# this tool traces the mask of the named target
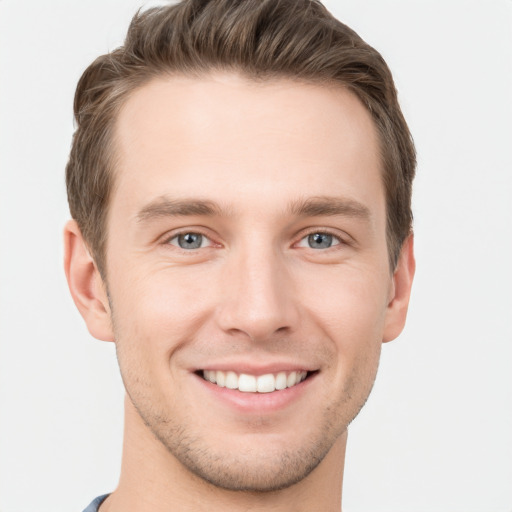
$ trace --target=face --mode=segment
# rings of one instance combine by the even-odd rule
[[[388,264],[385,203],[376,132],[370,116],[354,95],[342,88],[300,84],[285,80],[258,84],[234,75],[218,75],[198,79],[174,78],[156,80],[136,91],[122,108],[116,126],[117,175],[108,217],[107,272],[112,321],[120,368],[130,402],[165,451],[199,477],[226,489],[265,490],[284,488],[302,479],[323,460],[363,405],[374,382],[382,342],[385,336],[395,287]]]

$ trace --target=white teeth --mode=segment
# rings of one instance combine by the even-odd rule
[[[232,389],[238,389],[238,376],[233,372],[230,371],[226,373],[225,384],[227,388]]]
[[[206,370],[203,373],[205,379],[213,383],[215,383],[215,373],[214,371]]]
[[[287,378],[287,387],[291,387],[295,385],[297,382],[297,372],[294,371],[290,373]]]
[[[281,372],[277,374],[275,381],[275,387],[277,390],[281,390],[286,388],[287,386],[287,377],[285,372]]]
[[[220,371],[214,373],[216,373],[216,384],[221,387],[225,387],[226,385],[226,375],[224,372]]]
[[[239,391],[246,392],[257,392],[257,382],[256,377],[249,375],[245,374],[241,374],[239,377],[238,387]]]
[[[276,387],[275,386],[275,379],[274,375],[270,374],[266,374],[258,377],[257,380],[257,391],[260,393],[266,393],[275,391]]]
[[[247,374],[243,374],[237,375],[234,371],[223,372],[225,371],[203,370],[203,377],[207,380],[221,387],[225,387],[231,389],[237,389],[242,392],[250,392],[269,393],[274,391],[292,387],[301,382],[307,377],[307,371],[293,371],[287,374],[286,372],[280,372],[276,374],[267,374],[259,376],[255,376]]]

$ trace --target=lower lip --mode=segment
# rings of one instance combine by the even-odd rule
[[[241,391],[218,386],[204,379],[195,373],[194,376],[208,393],[210,393],[214,398],[239,411],[245,413],[254,413],[258,414],[275,412],[284,409],[300,399],[301,396],[305,393],[317,376],[317,373],[312,373],[305,380],[289,388],[268,393],[248,392],[239,392]]]

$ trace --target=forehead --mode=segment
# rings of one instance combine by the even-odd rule
[[[308,84],[286,79],[258,82],[237,75],[220,73],[199,78],[176,76],[156,79],[132,93],[121,110],[116,123],[116,149],[118,165],[116,171],[116,196],[130,199],[134,208],[151,195],[190,196],[195,186],[197,193],[236,204],[238,197],[242,206],[247,204],[247,196],[279,200],[276,190],[293,199],[336,192],[344,196],[356,196],[357,201],[372,202],[375,194],[382,196],[379,150],[375,127],[370,115],[355,95],[343,87]]]

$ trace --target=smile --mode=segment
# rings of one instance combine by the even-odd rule
[[[269,393],[281,390],[295,386],[304,380],[308,375],[308,371],[301,371],[281,372],[274,374],[271,373],[257,376],[243,373],[239,374],[233,371],[203,370],[202,377],[206,380],[220,387],[236,390],[247,393]]]

